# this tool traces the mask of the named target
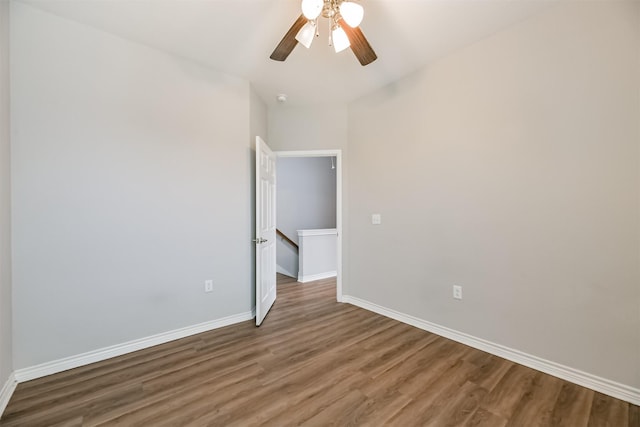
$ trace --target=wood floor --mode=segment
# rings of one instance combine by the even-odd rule
[[[260,329],[246,322],[183,339],[19,385],[0,421],[1,426],[82,426],[109,425],[136,426],[249,426],[324,425],[411,426],[583,426],[640,427],[640,411],[638,407],[352,306],[335,302],[335,282],[320,281],[307,284],[284,283],[278,286],[278,299]]]

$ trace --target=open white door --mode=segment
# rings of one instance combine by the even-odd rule
[[[276,299],[276,156],[260,137],[256,137],[256,236],[254,240],[256,244],[256,326],[260,325]]]

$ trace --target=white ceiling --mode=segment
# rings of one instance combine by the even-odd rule
[[[473,43],[551,6],[555,1],[533,0],[360,0],[365,9],[365,17],[361,27],[378,56],[378,60],[363,68],[349,49],[337,54],[327,46],[328,24],[321,17],[320,36],[308,50],[299,44],[285,62],[271,61],[269,55],[300,13],[300,0],[22,0],[28,3],[53,13],[164,51],[205,64],[215,69],[245,78],[250,81],[260,96],[270,105],[275,104],[275,94],[286,93],[289,97],[288,105],[342,104],[389,83],[454,50]]]

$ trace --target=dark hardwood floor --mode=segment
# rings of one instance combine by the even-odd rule
[[[18,385],[0,422],[1,426],[85,426],[108,425],[137,426],[249,426],[324,425],[411,426],[583,426],[640,427],[640,411],[638,407],[350,305],[335,303],[335,281],[327,280],[305,284],[279,283],[277,301],[262,326],[257,329],[251,321],[219,329]]]

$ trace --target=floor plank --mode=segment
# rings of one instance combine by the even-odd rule
[[[360,425],[439,426],[603,426],[640,427],[640,408],[632,405],[350,305],[335,303],[335,279],[329,279],[303,284],[280,276],[277,301],[262,326],[257,329],[251,320],[18,385],[0,421],[0,426],[217,426]]]
[[[571,383],[565,382],[562,387],[553,409],[550,424],[553,426],[571,425],[577,427],[587,426],[589,419],[594,392],[590,390]]]
[[[589,420],[588,427],[605,427],[626,426],[628,423],[629,405],[621,401],[609,398],[608,396],[596,392],[594,395]]]

